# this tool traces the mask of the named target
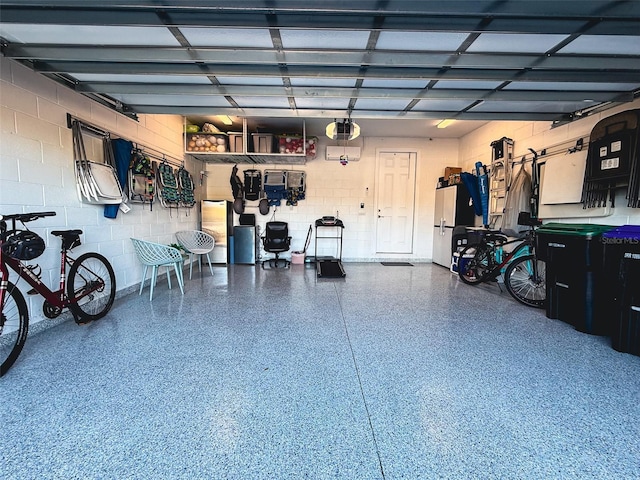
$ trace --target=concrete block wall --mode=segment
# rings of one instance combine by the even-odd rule
[[[524,154],[530,154],[527,148],[532,148],[539,152],[552,146],[565,144],[571,146],[577,138],[584,137],[588,138],[594,125],[602,119],[623,111],[640,108],[640,99],[632,103],[624,104],[597,114],[551,129],[551,122],[540,122],[494,121],[483,126],[460,139],[460,163],[464,171],[474,172],[475,163],[479,161],[486,165],[491,163],[491,142],[504,137],[514,139],[514,159],[518,161]],[[574,223],[591,223],[612,225],[635,224],[640,224],[640,209],[626,208],[625,191],[617,191],[616,206],[608,216],[586,216],[581,204],[573,205],[566,209],[567,213],[562,217],[550,219],[554,221]],[[544,157],[540,157],[540,162],[544,161]],[[517,173],[517,167],[512,174]]]
[[[113,111],[12,61],[0,57],[0,213],[8,214],[35,211],[55,211],[58,215],[32,222],[27,226],[45,238],[48,247],[44,254],[33,261],[42,267],[44,283],[51,287],[58,284],[59,239],[49,235],[49,230],[79,228],[83,230],[83,245],[73,250],[78,255],[86,251],[96,251],[106,256],[114,266],[118,292],[124,292],[140,282],[142,270],[133,251],[130,236],[167,244],[175,241],[174,231],[196,228],[198,221],[197,209],[168,210],[155,203],[151,212],[149,205],[131,204],[131,211],[126,214],[119,212],[116,220],[103,217],[103,206],[85,204],[80,201],[76,189],[71,130],[67,126],[67,112],[113,133],[115,138],[119,136],[161,152],[178,160],[183,160],[182,116],[142,115],[135,121]],[[42,320],[42,297],[28,296],[32,321]],[[187,158],[185,167],[197,178],[202,165]],[[94,155],[98,142],[87,142],[88,156]],[[11,278],[16,281],[17,276],[12,273]]]

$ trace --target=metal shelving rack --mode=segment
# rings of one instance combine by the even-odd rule
[[[243,143],[243,152],[195,152],[187,150],[187,134],[184,135],[184,149],[185,153],[202,162],[213,164],[235,164],[239,163],[250,164],[277,164],[300,165],[305,165],[307,160],[306,143],[306,128],[304,120],[302,122],[302,130],[303,144],[305,148],[302,153],[298,154],[267,153],[261,152],[249,152],[248,143],[249,134],[247,126],[247,119],[243,117],[243,127],[242,131]]]

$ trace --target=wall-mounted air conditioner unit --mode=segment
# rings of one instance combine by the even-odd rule
[[[332,146],[326,146],[326,152],[325,159],[328,161],[340,161],[342,156],[346,156],[349,161],[357,161],[360,159],[361,151],[361,147],[354,147]]]

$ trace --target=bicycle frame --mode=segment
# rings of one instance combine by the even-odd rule
[[[526,248],[532,249],[530,247],[532,246],[531,242],[527,240],[524,240],[517,246],[512,250],[503,256],[502,260],[497,268],[501,270],[508,265],[511,260],[521,255],[523,250]],[[501,248],[505,245],[516,242],[515,241],[511,241],[504,244],[500,245]],[[531,251],[527,252],[531,254]]]
[[[490,271],[486,276],[488,278],[494,278],[503,272],[503,270],[509,263],[513,259],[521,255],[524,249],[528,248],[530,254],[535,243],[534,239],[529,236],[523,239],[517,239],[508,241],[501,243],[494,243],[491,247],[493,257],[496,262],[492,267]],[[502,247],[519,242],[521,243],[512,250],[503,255],[500,261],[496,258],[497,256],[498,248],[501,252],[505,252]],[[492,243],[490,240],[487,244]]]
[[[4,300],[4,290],[6,287],[5,279],[8,280],[9,276],[8,266],[17,273],[19,277],[23,278],[36,292],[43,296],[48,303],[55,307],[62,309],[68,307],[70,301],[65,293],[66,279],[66,265],[72,266],[73,260],[68,256],[66,251],[62,248],[61,252],[59,289],[54,291],[47,287],[37,275],[21,261],[1,253],[2,258],[0,270],[3,287],[0,293],[0,305]]]

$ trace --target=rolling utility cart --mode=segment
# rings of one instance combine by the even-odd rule
[[[341,260],[342,252],[342,246],[344,225],[341,220],[334,217],[325,216],[315,221],[316,230],[315,247],[317,278],[341,278],[346,276]],[[337,255],[333,257],[318,256],[318,240],[333,240],[337,242]],[[326,232],[320,236],[322,231]],[[332,234],[326,233],[328,230]]]

